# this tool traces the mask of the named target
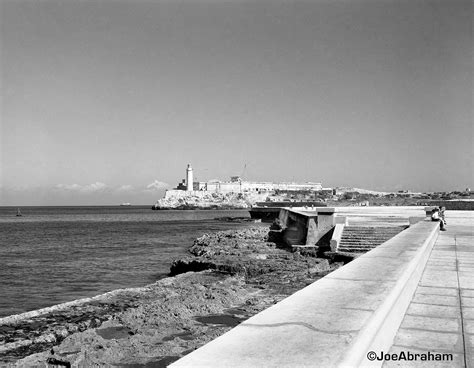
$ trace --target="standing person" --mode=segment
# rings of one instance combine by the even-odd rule
[[[439,208],[435,208],[432,213],[431,217],[432,221],[436,221],[440,222],[440,230],[442,231],[446,231],[444,219],[440,216],[440,212]]]

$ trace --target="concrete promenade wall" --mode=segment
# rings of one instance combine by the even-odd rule
[[[434,200],[427,202],[427,205],[432,206],[436,206],[440,207],[443,206],[448,210],[456,210],[473,211],[474,209],[474,200]]]
[[[366,207],[335,207],[336,217],[346,216],[347,220],[347,225],[359,225],[359,224],[379,226],[404,225],[408,225],[409,223],[408,219],[411,217],[425,217],[425,212],[424,210],[425,206],[370,206]]]
[[[438,223],[422,220],[378,247],[262,312],[252,317],[227,333],[177,361],[169,367],[345,367],[380,366],[381,362],[368,360],[366,356],[369,351],[388,351],[415,290],[439,231]]]

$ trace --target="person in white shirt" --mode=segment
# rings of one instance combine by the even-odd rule
[[[445,225],[444,216],[440,216],[440,213],[438,208],[435,208],[432,213],[431,217],[432,221],[436,221],[440,222],[440,230],[442,231],[446,231]]]

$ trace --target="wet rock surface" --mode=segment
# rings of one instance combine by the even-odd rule
[[[142,288],[121,290],[98,298],[93,301],[10,323],[0,324],[0,366],[72,366],[163,367],[219,336],[241,322],[323,276],[340,265],[330,264],[327,260],[301,254],[277,247],[275,243],[267,242],[268,228],[256,227],[250,229],[207,234],[196,240],[190,250],[190,256],[174,262],[170,271],[174,275]]]

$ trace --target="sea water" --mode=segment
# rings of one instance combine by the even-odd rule
[[[18,208],[0,207],[0,317],[37,309],[81,298],[89,297],[120,288],[144,286],[166,276],[172,260],[184,256],[195,238],[207,232],[248,227],[248,223],[225,222],[214,219],[220,217],[248,217],[248,212],[243,210],[224,211],[220,210],[152,211],[149,206],[83,206],[79,207],[24,207],[20,209],[22,216],[16,216]]]

